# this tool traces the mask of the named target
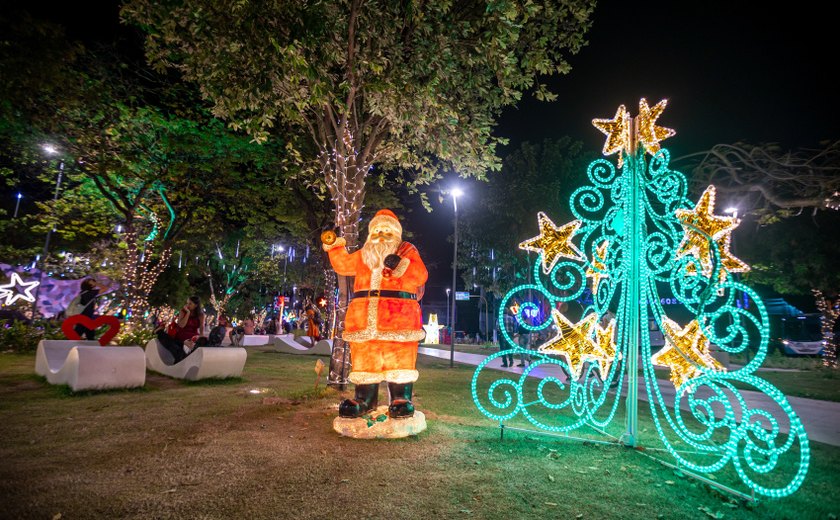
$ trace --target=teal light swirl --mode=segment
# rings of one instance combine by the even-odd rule
[[[622,387],[625,374],[636,365],[627,362],[631,343],[638,341],[643,377],[653,422],[662,444],[680,466],[698,473],[714,473],[731,466],[742,483],[758,495],[781,498],[797,490],[806,476],[811,452],[804,428],[782,392],[755,374],[766,357],[769,335],[767,310],[758,295],[723,268],[717,243],[708,236],[713,263],[712,274],[704,277],[699,259],[690,255],[677,258],[676,253],[685,231],[675,211],[695,207],[688,197],[688,184],[684,174],[670,169],[670,153],[663,148],[646,163],[643,152],[627,159],[620,173],[606,159],[596,159],[586,169],[590,184],[577,189],[570,198],[570,211],[582,224],[573,238],[588,261],[559,261],[548,275],[541,272],[542,256],[537,257],[532,272],[534,282],[514,287],[502,300],[498,317],[501,340],[510,350],[489,356],[476,368],[470,388],[477,408],[488,417],[501,423],[520,416],[539,429],[554,432],[569,432],[587,425],[605,428],[613,421],[620,399],[609,390],[612,383]],[[532,325],[520,315],[538,299],[552,307],[580,297],[588,285],[587,271],[603,273],[591,303],[582,314],[615,315],[616,355],[607,374],[601,374],[596,362],[586,362],[577,381],[561,376],[529,377],[533,372],[551,368],[571,373],[564,357],[524,350],[517,345],[504,315],[515,300],[521,306],[513,323],[535,333],[552,327],[551,317]],[[650,318],[662,329],[668,314],[660,301],[666,297],[697,321],[704,336],[722,351],[732,354],[749,350],[755,354],[748,364],[731,372],[698,365],[696,376],[679,386],[672,401],[663,396],[651,359],[655,353],[647,323]],[[529,353],[534,361],[518,376],[485,370],[493,360],[505,354]],[[772,406],[751,408],[741,388],[746,385],[767,396]],[[600,269],[591,263],[598,245],[609,242]],[[482,376],[492,381],[484,394],[478,392]],[[750,304],[748,309],[737,305],[746,297]],[[637,381],[635,372],[628,379],[632,386]],[[636,412],[628,403],[628,415]]]

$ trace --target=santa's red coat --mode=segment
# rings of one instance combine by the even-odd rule
[[[405,298],[379,297],[354,298],[350,303],[346,314],[343,340],[351,342],[387,341],[408,342],[417,342],[424,338],[421,309],[417,300]],[[407,248],[404,243],[403,250],[407,249],[398,267],[392,272],[390,277],[383,276],[382,266],[372,270],[363,262],[360,250],[349,254],[344,247],[340,246],[328,250],[330,261],[334,269],[338,274],[346,276],[355,276],[354,292],[378,290],[397,291],[417,294],[427,280],[428,272],[416,248],[412,246]]]

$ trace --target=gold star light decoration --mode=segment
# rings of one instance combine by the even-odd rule
[[[578,322],[573,324],[561,313],[553,308],[552,317],[554,322],[558,329],[558,334],[549,340],[538,349],[539,352],[549,354],[560,354],[565,357],[572,373],[571,377],[575,380],[579,378],[584,360],[599,360],[598,346],[590,336],[596,325],[598,318],[597,314],[591,313]]]
[[[649,107],[646,99],[642,98],[639,103],[638,130],[638,141],[645,147],[646,151],[652,155],[656,154],[660,149],[659,142],[676,134],[675,130],[669,128],[657,126],[656,121],[667,106],[667,99],[663,99],[652,108]]]
[[[609,242],[605,240],[597,247],[591,262],[591,267],[587,268],[585,277],[592,278],[592,294],[597,294],[599,283],[601,280],[609,277],[605,263],[607,250]]]
[[[616,354],[615,333],[616,322],[615,319],[611,319],[606,328],[602,328],[600,325],[596,325],[595,331],[597,359],[602,379],[608,375],[612,363],[616,356],[621,357],[620,353]]]
[[[520,249],[542,253],[543,272],[549,274],[558,261],[563,257],[582,261],[586,259],[579,249],[570,241],[581,224],[578,219],[558,227],[542,212],[538,212],[538,220],[540,234],[519,244]]]
[[[704,369],[719,371],[726,369],[710,355],[710,342],[701,330],[697,320],[692,320],[685,328],[681,328],[677,323],[667,318],[663,318],[662,325],[662,331],[665,338],[665,346],[651,358],[653,364],[667,366],[670,370],[670,379],[677,389],[687,381],[703,374]]]
[[[647,152],[653,155],[659,151],[661,141],[676,134],[675,130],[655,125],[657,120],[667,106],[667,100],[662,100],[651,108],[646,99],[642,98],[639,103],[639,114],[635,119],[635,125],[624,105],[619,106],[613,119],[593,119],[592,124],[599,130],[607,136],[602,152],[605,156],[618,153],[617,165],[620,169],[623,165],[623,153],[633,155],[636,150],[637,144],[641,144]]]
[[[715,197],[715,187],[711,184],[701,196],[693,210],[680,209],[675,212],[676,216],[683,226],[684,236],[677,250],[676,258],[691,255],[699,259],[703,276],[710,276],[713,269],[712,242],[717,244],[722,266],[721,277],[725,276],[725,272],[744,272],[750,269],[748,265],[732,255],[730,248],[732,231],[738,226],[739,220],[732,217],[714,215]],[[694,265],[688,265],[688,272],[692,274],[695,270]]]
[[[604,146],[602,151],[603,155],[610,155],[617,152],[618,156],[617,164],[620,169],[623,164],[623,152],[633,153],[630,149],[631,140],[630,127],[630,117],[624,105],[620,105],[617,110],[613,119],[593,119],[592,124],[599,130],[607,136]]]

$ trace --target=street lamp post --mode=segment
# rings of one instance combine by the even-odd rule
[[[446,287],[446,296],[447,294],[446,303],[446,316],[445,318],[447,322],[448,322],[450,315],[450,310],[449,312],[450,306],[450,300],[451,288]]]
[[[737,222],[738,216],[738,207],[727,207],[724,211],[724,213],[732,215]],[[730,250],[734,255],[734,249],[735,241],[734,234],[730,234]],[[749,363],[750,359],[750,352],[748,346],[745,351],[747,363]],[[737,282],[738,278],[738,273],[732,273]],[[734,325],[734,317],[730,315],[730,320]]]
[[[286,276],[287,270],[288,253],[286,251],[286,254],[284,254],[284,272],[283,285],[283,289],[285,289],[285,286],[287,278]],[[285,252],[284,247],[285,246],[279,245],[275,246],[275,247],[278,252],[283,253]]]
[[[13,218],[17,218],[18,216],[19,209],[20,203],[22,196],[23,195],[19,192],[16,197],[16,204]]]
[[[452,276],[452,289],[451,294],[452,296],[450,322],[450,368],[454,367],[455,323],[456,308],[457,282],[456,278],[457,272],[458,225],[457,198],[463,194],[462,190],[458,188],[453,188],[450,192],[453,201],[454,215],[454,230],[453,253]]]
[[[37,307],[40,289],[43,281],[43,273],[49,249],[51,234],[54,228],[50,227],[47,232],[42,257],[44,264],[41,265],[39,272],[39,283],[35,291],[33,306],[33,320],[36,316],[38,311]],[[56,186],[53,201],[57,201],[60,191],[61,184],[63,176],[64,164],[64,160],[60,159],[59,169],[57,177]],[[54,155],[59,152],[55,147],[49,144],[46,144],[41,147],[48,155]]]
[[[56,187],[54,195],[54,202],[57,201],[60,192],[60,188],[63,176],[64,163],[63,159],[60,161],[59,170],[56,183]],[[42,254],[45,261],[48,253],[51,235],[53,228],[49,228],[47,233],[43,253]],[[53,154],[57,153],[57,149],[47,144],[43,149],[49,154]]]

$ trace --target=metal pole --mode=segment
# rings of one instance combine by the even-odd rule
[[[19,192],[16,197],[17,199],[14,213],[13,218],[17,218],[18,216],[19,209],[20,203],[22,196]]]
[[[735,238],[734,233],[730,233],[730,247],[732,254],[735,254]],[[746,363],[749,364],[750,360],[750,350],[749,345],[745,350],[746,359]],[[739,282],[739,273],[732,273],[733,279],[737,282]],[[738,215],[738,211],[736,208],[732,213],[734,218],[737,223]],[[730,323],[734,324],[734,315],[730,314]]]
[[[41,264],[39,272],[39,283],[36,287],[33,304],[33,313],[32,318],[35,319],[38,313],[38,302],[40,290],[43,280],[44,264]],[[55,191],[54,196],[54,202],[58,200],[63,175],[64,163],[62,159],[60,162]],[[45,264],[49,249],[52,227],[48,229],[42,256],[43,263]]]
[[[625,324],[627,344],[627,366],[628,388],[626,400],[626,430],[624,436],[625,444],[632,447],[637,446],[638,436],[638,366],[640,321],[640,305],[646,305],[646,302],[641,302],[640,258],[642,251],[639,220],[642,216],[639,210],[641,204],[639,194],[639,176],[637,171],[638,163],[634,145],[633,147],[624,174],[629,176],[629,188],[626,192],[625,201],[625,229],[627,233],[625,239],[629,246],[627,260],[629,269],[627,298],[625,302],[627,317]],[[634,118],[631,135],[635,146],[636,122]]]
[[[448,323],[450,319],[450,303],[451,291],[447,289],[446,294],[446,321],[448,325]]]
[[[452,289],[451,294],[452,296],[450,322],[451,331],[450,338],[450,368],[454,367],[455,324],[457,287],[456,283],[457,265],[458,228],[457,197],[452,193],[454,209],[454,242],[453,255],[452,278]]]
[[[54,195],[54,203],[58,198],[63,174],[64,164],[63,159],[60,163],[55,192]],[[43,251],[43,257],[45,261],[48,253],[52,228],[50,228],[47,233],[47,234]]]

